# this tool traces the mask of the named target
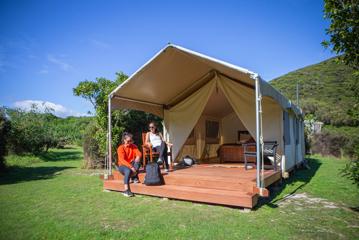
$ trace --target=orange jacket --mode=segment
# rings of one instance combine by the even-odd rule
[[[131,162],[137,157],[141,157],[142,155],[135,144],[130,144],[127,146],[126,146],[123,144],[119,146],[117,150],[118,161],[118,165],[121,166],[121,165],[124,166],[131,168],[132,167]]]

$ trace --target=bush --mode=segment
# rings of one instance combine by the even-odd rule
[[[9,134],[8,143],[9,150],[16,154],[31,153],[37,155],[47,150],[52,147],[56,147],[59,142],[55,135],[50,123],[56,117],[49,113],[42,114],[38,112],[36,107],[34,106],[29,113],[19,109],[9,111],[10,121],[10,130]]]
[[[83,144],[84,158],[84,162],[83,167],[86,168],[103,168],[104,164],[105,157],[102,153],[102,156],[100,152],[100,147],[98,142],[94,136],[95,136],[100,129],[97,125],[95,121],[92,121],[88,126],[85,131]]]
[[[359,148],[359,128],[353,127],[339,127],[325,126],[320,134],[316,134],[312,137],[311,144],[312,153],[318,153],[322,155],[331,155],[336,157],[340,157],[347,156],[351,158],[355,157],[355,153]]]
[[[4,109],[1,108],[0,111],[0,172],[4,170],[5,168],[5,160],[4,158],[7,153],[7,148],[6,148],[9,129],[10,129],[9,121],[7,120],[6,115]]]

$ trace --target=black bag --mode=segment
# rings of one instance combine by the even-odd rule
[[[162,174],[161,176],[159,165],[156,163],[150,163],[146,165],[146,173],[145,177],[144,184],[149,186],[152,185],[162,185],[163,181],[162,180]]]
[[[188,155],[186,155],[183,159],[183,165],[186,166],[191,166],[195,164],[196,163],[194,159]]]

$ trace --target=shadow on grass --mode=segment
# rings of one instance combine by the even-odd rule
[[[13,184],[21,182],[37,180],[41,180],[53,178],[55,176],[60,172],[66,169],[73,168],[75,167],[27,167],[14,166],[7,168],[6,172],[0,174],[0,185],[9,184]]]
[[[70,161],[77,160],[83,157],[80,151],[76,151],[70,150],[71,151],[66,151],[67,147],[65,150],[59,152],[55,152],[51,151],[44,153],[40,154],[39,157],[40,159],[47,162],[56,161]]]
[[[288,185],[294,184],[294,183],[298,182],[302,183],[300,185],[288,194],[289,195],[295,194],[298,190],[302,189],[304,186],[308,184],[319,168],[320,168],[321,164],[319,160],[314,158],[306,158],[310,169],[305,168],[305,167],[298,169],[294,170],[289,178],[284,180],[280,183],[274,186],[270,187],[270,196],[267,198],[260,198],[256,208],[257,209],[264,205],[266,205],[272,208],[276,208],[278,207],[278,203],[282,201],[284,197],[274,200],[286,187]]]

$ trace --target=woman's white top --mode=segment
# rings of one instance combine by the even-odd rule
[[[155,147],[160,146],[162,141],[160,136],[159,134],[155,134],[151,132],[150,133],[150,137],[149,135],[150,141],[150,142],[152,145],[152,147]]]

